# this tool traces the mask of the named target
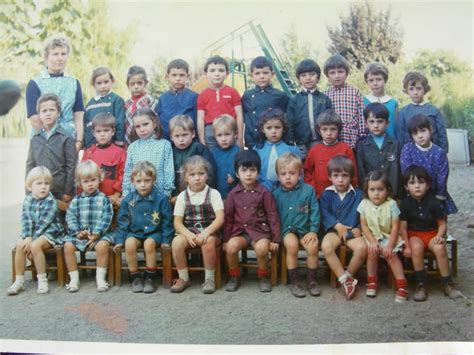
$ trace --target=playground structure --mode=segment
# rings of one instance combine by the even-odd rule
[[[244,52],[244,35],[253,34],[262,52],[272,65],[275,75],[282,90],[291,97],[297,93],[297,85],[290,75],[288,61],[284,61],[282,56],[274,47],[260,24],[256,24],[251,20],[206,47],[203,51],[211,55],[215,55],[225,46],[231,44],[231,55],[229,63],[230,83],[234,88],[237,84],[237,77],[243,78],[243,89],[245,90],[249,87],[248,72],[246,66]],[[192,89],[197,92],[202,91],[207,85],[207,77],[202,77],[192,85]],[[236,48],[237,44],[240,48],[240,54],[238,57]]]

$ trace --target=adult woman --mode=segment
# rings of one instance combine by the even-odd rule
[[[38,76],[29,81],[26,91],[27,113],[29,119],[32,126],[33,130],[38,131],[42,128],[42,124],[38,116],[36,105],[38,99],[42,94],[49,93],[54,93],[60,97],[62,109],[58,123],[66,132],[70,136],[76,140],[76,150],[78,151],[82,148],[83,136],[83,122],[84,106],[81,86],[78,80],[64,72],[71,49],[68,39],[61,35],[55,35],[46,40],[44,46],[44,56],[46,67]]]

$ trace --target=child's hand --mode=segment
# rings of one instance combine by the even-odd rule
[[[170,246],[170,245],[166,243],[162,243],[161,246],[163,248],[169,248]]]
[[[441,237],[435,237],[434,239],[433,237],[433,242],[436,244],[445,244],[446,241],[445,238]]]
[[[82,230],[77,233],[76,237],[81,240],[89,239],[89,234],[90,234],[88,230]]]
[[[94,249],[98,242],[99,236],[96,234],[91,234],[89,233],[88,239],[89,239],[88,243],[86,245],[90,250]]]
[[[76,149],[76,153],[80,153],[79,152],[82,148],[83,147],[83,143],[80,141],[76,141],[75,145]]]
[[[334,227],[334,228],[337,232],[338,236],[340,237],[345,245],[346,239],[348,228],[344,225],[340,223],[337,223]]]
[[[21,248],[26,254],[29,254],[31,250],[32,237],[28,237],[24,239]]]
[[[196,239],[196,235],[192,234],[193,235],[186,235],[186,239],[189,245],[193,248],[195,248],[197,245],[195,239]]]
[[[114,194],[108,196],[109,199],[112,205],[116,205],[119,206],[120,202],[120,194],[119,192],[115,192]]]
[[[274,253],[278,252],[279,245],[278,243],[270,242],[269,248],[270,252],[274,252]]]
[[[308,232],[302,239],[302,243],[306,246],[308,246],[314,243],[318,244],[317,235],[317,234],[313,232]]]
[[[374,256],[378,256],[379,254],[379,245],[377,240],[370,242],[368,246],[368,251],[369,255]]]
[[[407,244],[404,245],[403,253],[404,257],[409,258],[413,257],[412,256],[412,252],[410,246]]]
[[[357,228],[353,228],[351,231],[354,237],[354,238],[358,238],[361,237],[362,233],[360,228],[356,227]]]
[[[384,258],[388,261],[394,256],[393,250],[393,246],[388,243],[383,249],[383,254]]]
[[[230,185],[234,184],[235,180],[233,178],[229,173],[227,176],[227,184]]]
[[[173,196],[175,197],[171,197],[170,202],[171,205],[174,206],[176,202],[177,198],[177,196]]]
[[[113,247],[113,251],[116,253],[118,253],[121,249],[123,246],[123,244],[117,244]]]

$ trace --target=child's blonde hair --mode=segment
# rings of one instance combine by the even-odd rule
[[[61,101],[59,97],[55,94],[51,93],[47,93],[40,96],[37,102],[36,108],[38,113],[39,113],[40,109],[40,105],[45,102],[49,101],[53,101],[54,102],[59,114],[61,111]]]
[[[212,125],[214,133],[215,131],[221,127],[226,126],[230,128],[233,133],[237,134],[238,130],[237,123],[235,119],[231,116],[227,114],[222,114],[224,115],[221,115],[213,121]]]
[[[100,182],[101,180],[102,182],[103,174],[100,168],[94,161],[90,160],[85,160],[78,164],[75,171],[76,185],[80,187],[81,181],[81,180],[89,178],[98,177]]]
[[[93,86],[95,85],[95,81],[99,76],[106,75],[108,74],[112,82],[116,81],[115,80],[113,75],[109,68],[105,67],[99,67],[95,69],[94,69],[92,73],[91,80],[91,85]]]
[[[92,120],[92,127],[93,131],[96,127],[107,127],[111,128],[115,130],[116,124],[116,120],[114,116],[110,113],[106,112],[101,112],[97,114],[96,114]]]
[[[44,166],[38,166],[30,170],[30,171],[27,175],[25,183],[26,189],[30,190],[33,183],[35,181],[39,179],[43,179],[51,184],[52,184],[53,178],[51,172]]]
[[[300,158],[294,154],[292,153],[285,153],[279,157],[276,161],[275,166],[275,170],[278,176],[280,168],[282,168],[290,165],[294,165],[299,171],[303,171],[303,164]]]
[[[201,156],[195,155],[188,158],[184,163],[179,171],[180,175],[180,188],[182,192],[186,187],[186,175],[191,169],[198,168],[204,168],[208,176],[208,177],[212,175],[212,167],[210,163],[205,159]]]
[[[169,125],[169,132],[172,133],[174,129],[179,128],[183,130],[188,131],[194,133],[195,131],[194,123],[192,119],[189,115],[180,114],[175,116],[170,120]]]
[[[58,47],[65,47],[67,50],[68,55],[71,51],[71,47],[69,39],[66,36],[62,34],[56,34],[52,36],[47,38],[44,42],[43,47],[43,55],[45,60],[46,60],[48,56],[50,51]]]
[[[156,170],[154,166],[151,162],[147,161],[140,161],[135,164],[134,165],[132,169],[130,178],[132,182],[137,175],[143,174],[148,177],[151,177],[155,182],[156,178]]]

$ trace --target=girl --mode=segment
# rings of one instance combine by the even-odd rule
[[[258,180],[264,187],[271,191],[277,187],[278,179],[275,169],[276,160],[284,153],[293,153],[299,157],[300,155],[298,147],[289,145],[284,141],[287,129],[284,117],[284,112],[280,109],[270,109],[263,113],[259,125],[260,134],[258,138],[258,142],[254,149],[259,155],[261,162],[261,169]]]
[[[180,193],[177,198],[174,211],[174,226],[177,236],[173,239],[172,246],[173,257],[178,271],[179,277],[171,288],[171,292],[178,293],[190,286],[186,256],[186,249],[200,247],[202,252],[205,271],[205,281],[202,285],[202,292],[208,295],[215,292],[215,274],[216,256],[216,247],[219,243],[219,231],[224,222],[224,205],[220,194],[217,190],[210,188],[207,184],[209,174],[212,170],[210,163],[200,156],[195,155],[187,159],[182,168],[183,185],[187,186],[185,190]]]
[[[160,245],[164,247],[169,247],[173,234],[173,229],[171,224],[172,216],[171,207],[167,197],[158,191],[154,184],[156,177],[155,167],[149,161],[140,161],[134,165],[131,174],[131,180],[136,189],[129,194],[122,200],[119,212],[118,223],[116,234],[116,245],[113,250],[118,253],[121,247],[125,244],[126,257],[132,283],[132,292],[152,293],[156,291],[156,278],[157,274],[156,259],[156,247]],[[137,250],[140,246],[144,248],[146,267],[144,283],[140,275],[137,262]]]
[[[64,248],[65,259],[70,278],[70,283],[66,285],[67,290],[72,293],[78,291],[80,284],[76,257],[75,253],[77,249],[84,253],[87,250],[95,250],[96,254],[96,273],[97,291],[104,292],[108,290],[110,286],[106,281],[106,277],[108,261],[108,254],[110,243],[114,242],[113,235],[110,229],[113,215],[113,211],[112,206],[107,196],[99,191],[99,185],[102,179],[102,173],[98,165],[91,160],[80,162],[76,169],[76,179],[77,185],[81,188],[82,193],[73,199],[66,213],[66,220],[69,233],[66,238],[66,242]]]
[[[124,132],[125,136],[124,147],[127,148],[137,137],[133,129],[133,118],[137,110],[141,108],[149,108],[153,111],[156,105],[156,99],[145,90],[148,83],[147,76],[145,69],[139,66],[131,66],[128,71],[126,82],[131,94],[131,98],[126,101],[124,106],[125,110]]]
[[[153,110],[148,108],[140,108],[135,113],[133,120],[133,127],[139,138],[128,147],[124,173],[122,195],[125,196],[133,189],[130,178],[133,167],[138,161],[148,161],[153,164],[159,179],[154,180],[157,191],[166,195],[170,196],[174,188],[174,167],[172,149],[170,142],[162,138],[162,129],[161,124]]]
[[[114,81],[114,77],[109,69],[105,67],[99,67],[93,70],[91,80],[91,84],[94,88],[96,92],[96,96],[89,101],[86,107],[84,117],[84,148],[88,148],[92,145],[96,143],[96,141],[93,135],[92,120],[98,113],[110,113],[116,118],[115,133],[112,143],[113,142],[118,145],[123,145],[124,137],[124,129],[125,113],[124,106],[125,104],[123,98],[111,91]]]
[[[396,278],[397,292],[395,302],[402,302],[407,300],[408,293],[407,288],[407,281],[404,275],[403,267],[401,262],[396,253],[402,251],[403,240],[399,236],[399,219],[400,211],[395,200],[391,199],[391,188],[387,175],[380,170],[376,170],[369,173],[366,178],[364,186],[364,193],[365,197],[359,205],[357,210],[360,214],[361,226],[362,232],[368,245],[367,268],[367,287],[366,296],[375,298],[377,290],[377,273],[379,256],[383,256],[386,260]]]
[[[47,293],[49,290],[46,272],[46,264],[44,251],[59,245],[63,244],[63,228],[58,216],[57,203],[50,190],[53,178],[49,170],[43,166],[33,168],[28,174],[25,183],[27,189],[30,193],[25,198],[23,204],[21,222],[22,230],[21,235],[16,247],[15,260],[16,277],[14,282],[7,290],[7,295],[15,295],[24,290],[24,277],[26,258],[33,259],[37,275],[38,282],[37,293],[42,294]]]

